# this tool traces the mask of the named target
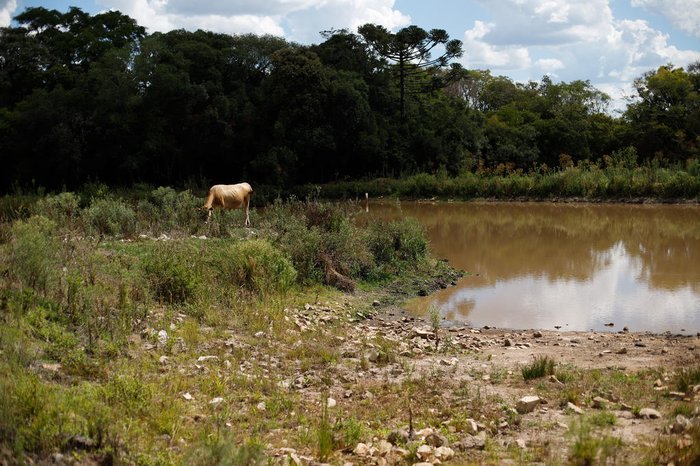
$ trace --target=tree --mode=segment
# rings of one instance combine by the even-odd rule
[[[682,68],[676,68],[671,65],[660,66],[657,70],[648,72],[634,82],[638,96],[637,100],[629,105],[623,116],[631,126],[631,136],[641,157],[646,159],[655,158],[669,162],[682,162],[685,158],[698,157],[700,149],[700,65],[696,63],[689,66],[687,72]]]
[[[439,80],[425,80],[431,76],[425,73],[426,69],[446,67],[450,60],[463,56],[461,40],[449,40],[449,36],[444,29],[433,29],[428,32],[419,27],[414,25],[401,29],[395,34],[390,32],[383,26],[369,23],[359,27],[358,31],[363,38],[379,56],[395,63],[399,79],[401,117],[405,117],[405,98],[407,92],[421,92],[435,88]],[[444,52],[435,58],[431,57],[431,51],[439,45],[444,47]]]

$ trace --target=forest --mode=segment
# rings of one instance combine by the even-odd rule
[[[17,15],[13,26],[0,29],[0,149],[4,167],[0,176],[0,192],[8,193],[40,187],[54,191],[77,189],[89,182],[128,187],[140,182],[155,186],[185,186],[246,181],[282,189],[307,184],[408,177],[418,174],[457,176],[469,174],[549,173],[588,164],[604,167],[612,163],[700,172],[700,62],[681,68],[668,63],[635,79],[635,92],[623,112],[610,112],[610,97],[585,81],[555,82],[545,75],[540,82],[519,83],[485,70],[467,70],[454,62],[469,51],[442,30],[410,26],[395,33],[369,23],[357,30],[322,30],[318,44],[305,46],[268,35],[228,35],[199,30],[149,34],[133,19],[117,11],[91,15],[75,7],[64,13],[37,6]]]

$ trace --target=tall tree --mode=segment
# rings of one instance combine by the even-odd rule
[[[461,57],[463,53],[461,40],[450,40],[446,31],[442,29],[433,29],[428,32],[418,26],[412,25],[402,29],[396,33],[392,33],[382,26],[368,23],[358,28],[358,32],[380,57],[395,63],[399,79],[400,100],[401,116],[405,117],[405,97],[410,84],[412,90],[417,92],[424,91],[432,87],[436,81],[423,82],[418,78],[427,78],[424,70],[432,68],[445,68],[452,59]],[[431,52],[438,46],[443,46],[443,52],[438,56],[433,58]]]

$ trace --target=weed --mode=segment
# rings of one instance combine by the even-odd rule
[[[675,384],[677,389],[682,392],[688,392],[695,385],[700,384],[700,365],[696,365],[695,367],[683,368],[676,374],[675,379]]]
[[[532,363],[521,368],[522,375],[525,380],[529,380],[554,374],[555,362],[550,356],[535,356]]]
[[[58,255],[59,245],[58,240],[52,236],[55,226],[54,222],[42,216],[34,216],[24,221],[16,221],[11,228],[11,238],[9,254],[11,274],[24,286],[33,288],[45,294],[57,278]]]
[[[120,199],[103,198],[93,200],[89,208],[83,211],[83,215],[88,228],[93,233],[103,236],[116,236],[133,237],[136,231],[136,215],[133,209]]]

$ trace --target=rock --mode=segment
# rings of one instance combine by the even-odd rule
[[[513,341],[508,338],[507,337],[504,341],[504,345],[505,347],[509,347],[513,346]]]
[[[519,439],[516,439],[516,444],[520,449],[525,450],[527,449],[527,445],[525,440],[521,438],[517,438]]]
[[[627,354],[628,351],[626,347],[624,347],[615,352],[617,353],[615,354]]]
[[[448,444],[447,438],[443,435],[437,432],[433,432],[426,436],[425,441],[426,444],[435,447],[440,447],[444,446]]]
[[[372,306],[377,307],[379,307],[381,303],[377,300],[375,300],[372,302]]]
[[[593,398],[592,403],[592,407],[596,409],[607,409],[609,402],[610,401],[606,399],[599,396],[597,396]]]
[[[533,334],[533,337],[536,338],[542,338],[543,334],[539,331],[535,331]]]
[[[383,457],[387,456],[392,450],[392,444],[387,441],[383,440],[381,440],[378,445],[377,448],[378,454]]]
[[[182,395],[185,400],[190,401],[194,399],[194,397],[188,392],[187,392]]]
[[[259,331],[257,332],[256,332],[254,336],[256,337],[254,338],[261,338],[265,336],[265,333],[263,331]]]
[[[221,397],[215,397],[208,403],[212,405],[217,405],[225,400]]]
[[[420,460],[427,460],[433,453],[433,449],[431,446],[427,445],[420,445],[416,451],[416,454]]]
[[[327,407],[330,408],[334,408],[336,405],[337,404],[335,399],[329,397],[327,400]]]
[[[583,414],[583,410],[581,408],[570,402],[567,403],[567,408],[577,414]]]
[[[470,418],[466,420],[465,425],[465,429],[464,427],[465,432],[471,435],[477,435],[479,431],[479,429],[477,423],[472,419]]]
[[[72,435],[68,440],[68,444],[71,448],[75,449],[86,450],[91,450],[97,446],[97,442],[91,438],[81,435]]]
[[[166,330],[160,330],[157,335],[158,341],[158,343],[162,346],[163,346],[167,343],[168,339],[168,334]]]
[[[445,446],[441,446],[441,447],[436,448],[434,452],[433,453],[436,458],[442,461],[448,461],[454,457],[455,453],[451,448]]]
[[[393,431],[387,436],[387,440],[393,445],[406,444],[409,440],[409,433],[403,429]]]
[[[646,419],[657,419],[661,418],[661,414],[656,410],[651,408],[644,408],[639,411],[638,417]]]
[[[365,457],[369,455],[370,454],[370,450],[368,446],[364,443],[358,443],[353,451],[354,454],[361,457]]]
[[[542,400],[539,396],[525,396],[518,401],[516,405],[516,409],[518,413],[523,414],[531,412],[540,404]]]
[[[208,355],[206,356],[202,356],[198,357],[197,361],[200,362],[204,362],[208,361],[217,360],[219,359],[218,356],[212,355]]]
[[[438,362],[442,365],[449,366],[454,366],[458,363],[458,359],[454,357],[450,359],[442,359]]]
[[[464,451],[471,449],[483,450],[485,446],[486,438],[486,434],[484,430],[474,437],[470,435],[453,444],[452,447],[457,450]]]
[[[683,433],[691,429],[693,425],[691,421],[684,416],[680,414],[676,416],[675,421],[671,427],[671,432],[677,434]]]
[[[260,401],[256,406],[256,408],[260,411],[266,411],[266,405],[264,401]]]
[[[434,336],[434,332],[432,330],[415,328],[413,330],[413,337],[419,337],[425,339],[429,339],[433,337]]]

